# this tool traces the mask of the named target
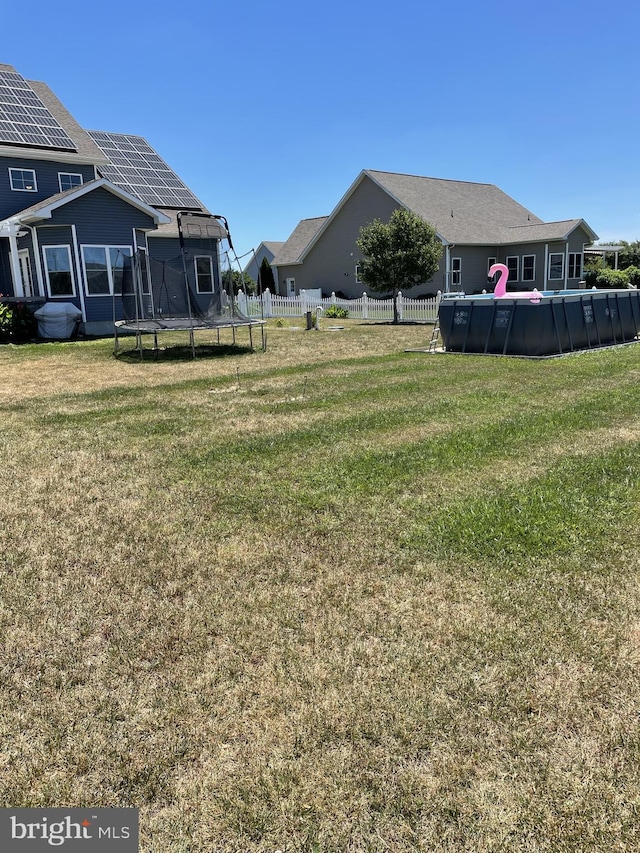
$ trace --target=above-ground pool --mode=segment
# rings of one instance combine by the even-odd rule
[[[516,295],[494,298],[493,294],[470,296],[455,294],[442,296],[439,308],[439,323],[444,349],[449,352],[536,356],[556,355],[575,351],[633,342],[640,331],[640,290],[595,290],[543,291],[533,297]]]

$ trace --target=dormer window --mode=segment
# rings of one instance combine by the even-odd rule
[[[83,185],[83,177],[81,174],[73,173],[58,173],[60,190],[62,192]]]
[[[36,174],[34,170],[14,168],[9,168],[9,173],[11,189],[16,191],[37,192]]]

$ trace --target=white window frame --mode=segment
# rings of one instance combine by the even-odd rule
[[[35,169],[24,169],[17,167],[8,167],[11,190],[21,192],[37,192],[37,182]],[[31,189],[24,187],[14,186],[14,179],[17,178],[19,172],[21,176],[20,181],[24,183],[25,181],[23,175],[29,173],[33,176],[33,186]]]
[[[44,267],[48,294],[51,299],[68,299],[76,296],[76,283],[73,268],[73,261],[70,244],[56,244],[54,245],[46,245],[42,247],[43,251]],[[72,292],[63,294],[52,294],[49,272],[49,268],[47,260],[47,251],[53,249],[65,249],[69,260],[69,272],[71,280]]]
[[[361,285],[362,281],[360,277],[361,266],[360,262],[356,262],[355,265],[354,276],[355,274],[355,284],[357,285]]]
[[[112,297],[114,293],[113,267],[111,263],[110,252],[112,250],[122,251],[124,253],[129,252],[128,257],[133,258],[133,251],[131,246],[121,245],[82,244],[80,249],[86,296],[92,298],[99,298]],[[105,253],[106,266],[109,289],[109,293],[91,293],[89,290],[89,281],[85,261],[85,254],[84,250],[88,248],[93,249],[102,249]],[[114,295],[121,295],[121,293],[117,293]]]
[[[583,256],[582,252],[574,252],[568,254],[568,273],[567,277],[570,279],[579,279],[582,277],[583,265]],[[578,275],[571,275],[572,267],[574,272],[576,268],[576,258],[579,259],[579,271]]]
[[[519,282],[520,280],[520,260],[519,256],[507,256],[505,260],[506,265],[509,270],[509,276],[508,280],[510,283]],[[511,274],[511,270],[509,267],[509,261],[515,261],[515,275],[513,278]]]
[[[28,249],[20,249],[18,252],[18,259],[20,268],[20,272],[22,281],[23,295],[28,298],[35,296],[34,280],[30,253]]]
[[[564,276],[565,252],[553,252],[549,253],[548,264],[548,281],[564,281]],[[552,264],[552,258],[560,258],[560,276],[551,276]]]
[[[451,287],[462,287],[462,257],[451,257],[451,266],[450,270],[451,276]]]
[[[84,182],[83,174],[75,173],[59,172],[58,175],[59,186],[60,192],[64,192],[67,190],[81,186]],[[75,183],[69,187],[63,188],[62,184],[62,180],[64,177],[79,178],[79,183]]]
[[[536,255],[534,254],[522,255],[522,266],[521,268],[522,282],[531,282],[536,280]],[[532,272],[532,278],[525,278],[525,259],[533,259]]]
[[[194,258],[194,270],[196,285],[196,292],[199,294],[213,294],[215,290],[214,270],[213,265],[213,258],[209,255],[196,255]],[[209,264],[211,288],[207,290],[201,290],[199,282],[198,263],[200,259],[206,259]]]

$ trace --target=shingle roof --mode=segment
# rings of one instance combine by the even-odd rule
[[[489,245],[502,242],[505,227],[540,225],[544,222],[494,185],[366,170],[362,174],[369,177],[405,207],[418,214],[433,226],[439,235],[449,243]]]
[[[276,253],[271,266],[282,266],[294,264],[300,262],[300,257],[309,244],[318,233],[329,217],[325,216],[302,220],[296,227],[288,239]]]
[[[303,262],[305,256],[322,232],[337,215],[364,179],[369,179],[375,183],[401,206],[415,212],[432,225],[442,240],[449,244],[495,246],[516,243],[564,240],[577,226],[582,226],[591,239],[598,239],[595,233],[582,218],[546,223],[493,184],[467,182],[364,169],[329,216],[302,220],[273,260],[273,266],[283,266]]]
[[[269,251],[274,255],[285,245],[283,241],[262,241],[262,245]]]
[[[503,239],[499,242],[506,243],[513,243],[563,241],[578,227],[582,226],[592,239],[598,239],[596,235],[584,220],[580,219],[567,220],[524,226],[507,227],[503,231]]]

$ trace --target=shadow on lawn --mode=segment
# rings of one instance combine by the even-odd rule
[[[200,344],[195,346],[195,351],[188,345],[163,346],[157,349],[151,348],[135,349],[120,350],[113,355],[120,361],[139,363],[143,362],[170,361],[189,361],[195,359],[213,359],[230,356],[246,355],[257,351],[248,346],[225,344]]]

